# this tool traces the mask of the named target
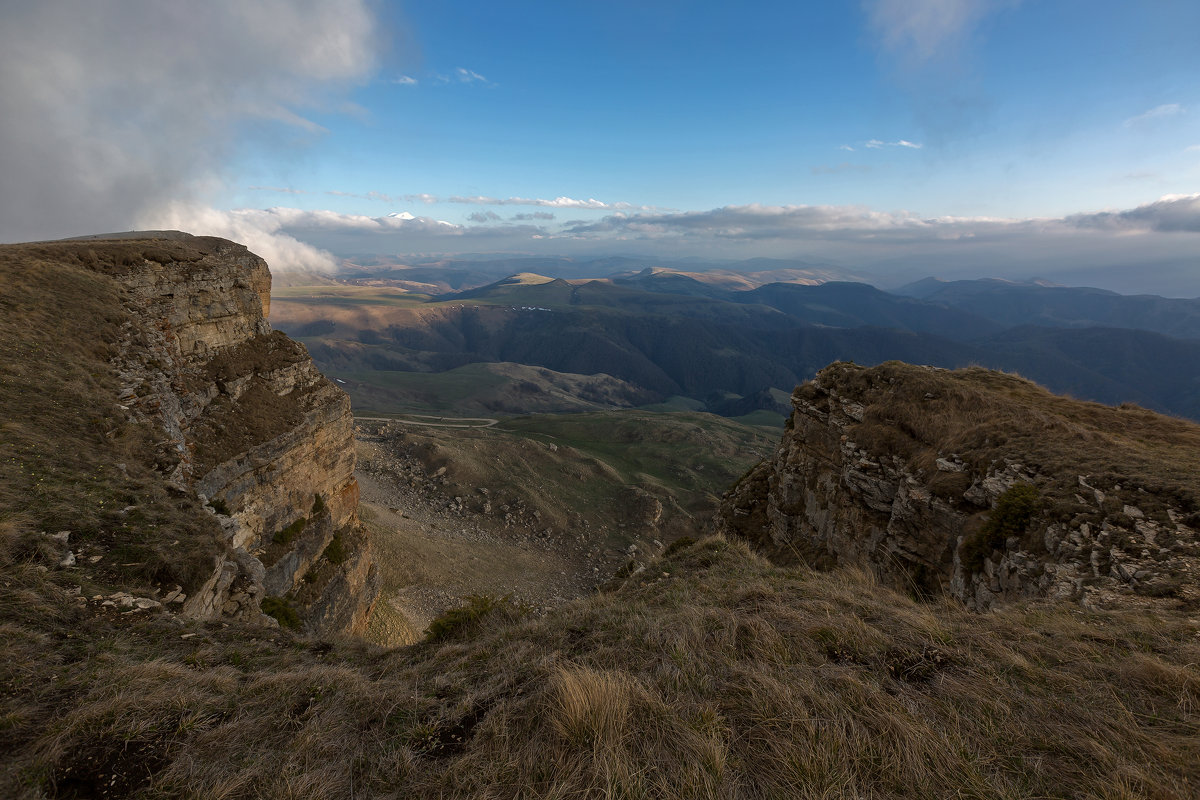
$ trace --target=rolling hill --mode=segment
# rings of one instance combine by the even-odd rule
[[[772,409],[767,390],[787,391],[833,360],[872,364],[892,359],[950,367],[973,364],[1023,373],[1055,390],[1106,402],[1133,402],[1167,413],[1200,416],[1200,386],[1192,377],[1200,360],[1200,342],[1155,331],[1189,332],[1188,301],[1125,297],[1092,291],[977,281],[971,303],[933,292],[929,299],[887,293],[865,284],[834,282],[811,285],[772,283],[736,292],[679,272],[652,270],[609,280],[567,279],[522,272],[480,287],[431,297],[382,286],[359,285],[291,287],[275,295],[275,318],[280,328],[304,341],[321,367],[342,379],[357,404],[377,410],[425,409],[507,413],[656,404],[677,396],[743,413],[753,397]],[[1057,298],[1097,296],[1120,312],[1112,325],[1087,325],[1104,307],[1038,316],[1059,324],[1029,324],[1019,310],[994,311],[1015,290]],[[456,398],[437,388],[469,365],[524,365],[533,375],[497,381],[489,377]],[[623,388],[597,394],[580,375]],[[581,387],[576,403],[562,393],[568,385]],[[1158,318],[1153,308],[1173,309],[1173,316]],[[484,370],[495,377],[499,366]]]

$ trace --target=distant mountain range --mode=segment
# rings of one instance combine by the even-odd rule
[[[443,258],[409,258],[375,255],[363,255],[343,258],[339,278],[360,283],[386,284],[435,295],[481,287],[515,274],[528,273],[571,280],[604,278],[617,280],[628,279],[638,275],[675,274],[724,289],[747,289],[773,282],[818,283],[837,280],[865,282],[867,276],[826,265],[796,260],[758,258],[734,262],[691,259],[670,260],[635,258],[614,256],[588,259],[524,256],[505,257],[487,256]],[[276,276],[281,285],[309,283],[311,276],[294,276],[282,271]]]
[[[1182,338],[1200,338],[1200,299],[1178,299],[1149,295],[1121,295],[1107,290],[988,280],[942,281],[930,278],[900,288],[897,294],[918,298],[930,303],[947,305],[992,320],[1005,326],[1034,325],[1049,327],[1108,327],[1144,330]]]
[[[1124,295],[1093,289],[988,280],[944,282],[928,278],[890,294],[864,283],[832,279],[836,274],[792,265],[775,268],[738,275],[729,270],[680,270],[662,267],[621,270],[596,279],[571,279],[522,270],[486,284],[450,292],[377,296],[371,288],[404,286],[405,281],[350,271],[344,290],[332,285],[313,297],[296,292],[277,297],[274,316],[280,328],[304,340],[322,369],[370,383],[372,373],[442,373],[475,363],[513,363],[581,376],[604,374],[623,382],[628,398],[691,398],[716,412],[744,414],[750,406],[783,410],[778,397],[834,360],[869,364],[897,360],[951,367],[974,364],[1017,372],[1056,391],[1109,403],[1132,402],[1161,411],[1200,419],[1200,301]],[[420,275],[439,285],[468,282],[455,265],[385,269],[390,274]],[[529,266],[538,259],[511,259],[502,262],[466,261],[474,266]],[[585,263],[591,268],[628,266],[621,259]],[[559,266],[567,259],[540,259]]]

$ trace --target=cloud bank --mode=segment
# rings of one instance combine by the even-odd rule
[[[200,4],[171,0],[43,0],[5,3],[0,16],[0,154],[0,240],[12,241],[121,230],[164,221],[167,203],[199,199],[218,184],[235,139],[250,125],[286,125],[313,135],[321,130],[304,116],[310,109],[328,106],[337,91],[371,73],[376,64],[377,28],[369,0],[208,0]]]
[[[510,221],[483,212],[463,226],[409,214],[375,217],[284,208],[233,212],[236,220],[340,255],[384,253],[514,252],[565,255],[621,254],[739,260],[760,256],[814,260],[876,273],[881,285],[893,285],[932,274],[949,277],[1047,278],[1065,283],[1095,285],[1120,291],[1200,296],[1200,195],[1170,196],[1132,209],[1041,219],[1015,219],[980,217],[926,217],[908,212],[883,212],[860,206],[782,206],[748,205],[678,213],[612,213],[598,220],[559,223],[536,214],[516,214]]]

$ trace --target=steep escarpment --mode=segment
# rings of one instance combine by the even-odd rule
[[[361,629],[377,591],[368,543],[356,530],[357,485],[354,479],[353,422],[347,396],[318,373],[303,347],[268,326],[271,277],[265,262],[240,245],[220,239],[174,234],[120,237],[16,246],[8,253],[13,264],[33,264],[57,281],[78,281],[88,273],[107,290],[104,378],[114,420],[142,429],[145,446],[131,451],[121,467],[128,472],[130,459],[145,462],[170,492],[203,505],[216,539],[203,559],[193,550],[186,558],[208,562],[192,571],[199,577],[171,592],[187,616],[262,619],[262,602],[284,619],[301,619],[309,629],[332,633]],[[126,511],[132,515],[142,507],[135,496]]]
[[[778,451],[746,475],[726,497],[718,520],[721,527],[753,542],[776,560],[818,566],[863,565],[894,588],[921,593],[946,591],[977,610],[1021,598],[1065,598],[1092,604],[1196,605],[1200,593],[1200,426],[1132,406],[1110,407],[1058,397],[1021,378],[977,368],[952,371],[891,362],[871,369],[844,362],[829,366],[793,394],[794,412]]]

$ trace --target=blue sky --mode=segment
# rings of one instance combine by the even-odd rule
[[[680,210],[710,209],[728,205],[859,204],[926,215],[1049,216],[1138,205],[1168,194],[1195,191],[1200,174],[1200,137],[1199,4],[1102,2],[929,3],[932,16],[961,14],[961,21],[904,33],[903,9],[891,13],[890,4],[818,3],[446,3],[412,4],[391,18],[399,35],[377,74],[351,97],[364,111],[313,117],[326,131],[312,135],[303,153],[281,153],[270,145],[249,149],[238,162],[239,184],[224,201],[231,206],[286,205],[368,214],[402,210],[462,223],[480,209],[411,202],[405,195],[576,198]],[[388,195],[391,201],[271,193],[251,186]]]
[[[277,269],[328,266],[346,254],[490,253],[799,258],[881,275],[884,283],[922,274],[1038,276],[1136,290],[1200,295],[1200,2],[1179,0],[1132,3],[1109,0],[864,0],[860,2],[482,2],[392,3],[363,0],[208,0],[46,0],[0,9],[0,100],[9,112],[0,119],[0,240],[16,240],[140,227],[173,227],[242,239],[263,252]]]

